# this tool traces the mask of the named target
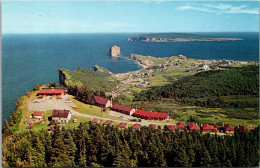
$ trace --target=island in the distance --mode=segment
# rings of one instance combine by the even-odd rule
[[[239,38],[228,38],[211,36],[194,34],[184,33],[153,33],[151,34],[147,34],[135,35],[128,38],[128,41],[132,41],[151,42],[180,42],[197,41],[228,41],[243,40]]]

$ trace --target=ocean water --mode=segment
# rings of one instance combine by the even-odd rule
[[[58,82],[58,68],[65,68],[74,70],[78,67],[82,67],[83,69],[90,68],[97,64],[115,73],[127,72],[142,69],[136,63],[128,59],[131,53],[161,57],[173,56],[181,54],[191,58],[200,59],[226,59],[246,61],[259,61],[259,33],[199,33],[213,36],[242,38],[242,41],[200,42],[190,42],[160,43],[128,42],[126,38],[137,33],[127,34],[6,34],[2,35],[2,119],[7,119],[15,108],[15,104],[17,99],[28,91],[32,90],[35,83],[44,84],[51,82]],[[115,44],[121,48],[121,58],[110,58],[109,53],[110,45]]]

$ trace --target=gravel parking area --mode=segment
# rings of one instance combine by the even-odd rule
[[[52,98],[50,96],[46,97],[44,97],[41,99],[36,99],[32,101],[28,104],[28,110],[31,111],[43,111],[48,110],[59,109],[63,110],[64,109],[69,110],[73,107],[75,107],[75,104],[72,102],[66,100],[71,96],[67,95],[65,95],[60,98],[62,99]]]

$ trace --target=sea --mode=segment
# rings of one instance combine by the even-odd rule
[[[141,69],[141,67],[133,61],[128,59],[131,53],[161,57],[175,56],[181,54],[190,58],[199,59],[218,60],[223,59],[245,61],[259,61],[259,32],[225,32],[221,33],[196,33],[220,37],[242,38],[244,40],[232,41],[186,42],[130,42],[126,40],[130,35],[142,34],[140,33],[108,33],[86,34],[2,34],[2,120],[7,119],[15,108],[16,100],[28,91],[31,91],[36,83],[42,84],[46,84],[50,82],[54,82],[58,83],[58,68],[65,68],[73,70],[79,67],[84,69],[91,68],[95,65],[101,66],[109,70],[114,73],[122,73]],[[121,49],[121,57],[117,58],[113,58],[109,56],[110,45],[118,45]]]

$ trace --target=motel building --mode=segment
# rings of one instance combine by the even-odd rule
[[[128,115],[133,115],[135,111],[135,109],[130,107],[125,106],[117,104],[114,104],[111,108],[111,110],[122,113]]]
[[[52,120],[60,124],[63,123],[69,123],[70,119],[71,119],[72,113],[71,114],[70,110],[67,110],[63,109],[65,110],[53,110],[52,116]]]
[[[60,89],[50,88],[51,89],[47,88],[44,88],[40,90],[37,95],[40,96],[58,96],[56,97],[62,96],[66,94],[66,91],[64,89]]]
[[[103,108],[107,108],[111,106],[111,101],[108,99],[102,97],[96,96],[94,96],[95,101],[95,105],[96,105]]]

